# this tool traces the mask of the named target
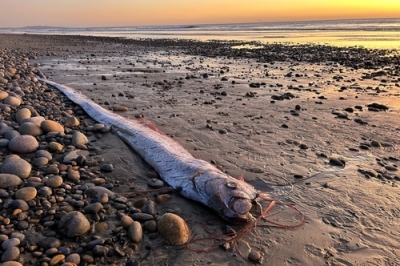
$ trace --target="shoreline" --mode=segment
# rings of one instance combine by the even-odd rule
[[[11,54],[25,50],[30,62],[47,77],[60,84],[65,84],[81,91],[100,105],[109,109],[125,107],[123,115],[151,121],[195,156],[213,162],[235,178],[244,173],[246,181],[275,198],[294,204],[307,216],[307,224],[294,230],[259,228],[239,242],[244,254],[256,251],[271,265],[293,264],[304,265],[319,264],[356,265],[378,263],[385,265],[398,263],[398,245],[395,240],[399,228],[395,218],[399,210],[397,161],[400,157],[398,149],[400,128],[396,124],[400,110],[398,103],[400,78],[397,57],[382,57],[384,52],[375,50],[310,46],[288,47],[280,45],[269,45],[260,50],[248,49],[232,49],[225,42],[205,43],[170,40],[149,40],[141,41],[99,37],[12,35],[0,35],[0,48],[8,47]],[[127,193],[135,187],[135,191],[146,190],[148,166],[111,133],[107,134],[90,145],[99,146],[92,153],[100,152],[105,162],[115,166],[114,172],[102,174],[108,184],[112,183],[116,192]],[[130,256],[144,265],[158,264],[165,262],[177,265],[205,265],[212,262],[224,265],[247,264],[236,252],[234,248],[199,254],[165,245],[157,233],[145,231],[143,239],[137,246],[138,250]],[[192,219],[204,221],[218,217],[213,213],[173,193],[172,199],[156,206],[159,215],[170,209],[188,220]],[[105,210],[107,222],[118,228],[120,215],[109,216]],[[120,263],[122,258],[99,256],[94,258],[99,265],[115,258]],[[205,235],[203,227],[190,224],[192,234]],[[82,256],[94,254],[81,241]],[[13,78],[9,77],[10,84],[23,82],[25,77]],[[110,250],[111,244],[106,241],[101,246]],[[290,219],[290,214],[282,212],[282,219]],[[130,205],[144,197],[127,200]],[[260,237],[252,238],[256,231]]]

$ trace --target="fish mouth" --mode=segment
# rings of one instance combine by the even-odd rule
[[[251,199],[241,198],[232,198],[229,203],[229,207],[232,212],[234,213],[234,217],[233,217],[236,223],[247,223],[255,219],[253,215],[257,216],[260,215],[261,209],[260,205],[256,199],[250,200]]]

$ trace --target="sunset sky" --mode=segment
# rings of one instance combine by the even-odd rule
[[[60,0],[1,0],[0,19],[0,27],[49,26],[81,27],[104,26],[132,26],[155,25],[178,25],[253,22],[288,21],[371,18],[400,18],[400,0],[337,0],[333,1],[317,0],[205,0],[198,1],[188,0]]]

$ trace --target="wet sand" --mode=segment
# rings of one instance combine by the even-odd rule
[[[110,109],[120,106],[126,106],[129,111],[119,112],[122,116],[150,121],[196,156],[216,164],[234,177],[239,177],[243,172],[245,180],[261,191],[267,191],[272,198],[293,204],[306,216],[306,224],[294,229],[258,228],[239,241],[239,248],[246,259],[250,250],[259,252],[263,256],[262,265],[399,265],[400,207],[398,161],[400,157],[398,148],[400,128],[399,123],[400,70],[398,57],[381,50],[349,49],[307,45],[295,46],[271,45],[261,49],[229,49],[234,44],[224,43],[207,44],[187,41],[159,40],[132,41],[112,38],[61,36],[0,35],[0,47],[28,51],[33,55],[29,62],[37,67],[50,80],[67,85],[81,91],[103,107]],[[221,249],[207,253],[195,253],[184,248],[165,245],[161,236],[152,240],[146,232],[134,256],[142,265],[245,265],[249,263],[240,256],[235,248]],[[152,169],[111,133],[102,140],[102,156],[106,162],[112,163],[116,170],[106,175],[109,180],[118,180],[119,185],[113,189],[120,194],[148,189],[146,173]],[[170,209],[188,221],[194,220],[203,222],[219,218],[215,213],[173,193],[171,200],[157,206],[157,211],[162,214]],[[291,223],[297,216],[277,210],[275,217],[281,224]],[[188,222],[192,235],[207,236],[203,228],[197,224]],[[129,199],[134,202],[143,196]]]

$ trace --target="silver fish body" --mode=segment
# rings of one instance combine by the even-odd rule
[[[39,79],[63,92],[68,98],[80,106],[90,116],[95,120],[109,127],[134,150],[150,165],[155,169],[163,180],[176,190],[183,196],[192,200],[200,202],[214,210],[222,217],[232,222],[246,222],[252,219],[250,211],[256,201],[258,194],[254,187],[244,181],[238,180],[224,173],[206,161],[194,158],[191,154],[174,140],[167,136],[159,132],[148,123],[143,123],[125,118],[117,114],[103,108],[95,103],[87,97],[74,89],[54,82],[39,78]]]

